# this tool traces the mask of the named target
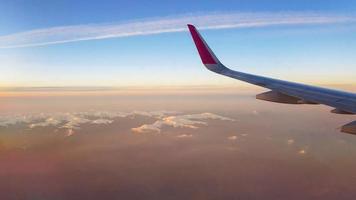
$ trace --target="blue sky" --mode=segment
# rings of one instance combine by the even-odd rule
[[[125,37],[68,42],[60,44],[0,49],[0,67],[2,71],[0,78],[0,86],[141,86],[222,85],[244,85],[243,83],[213,74],[204,69],[199,59],[188,32],[169,32],[169,33],[137,35]],[[315,24],[289,24],[239,28],[202,30],[203,35],[217,55],[227,65],[238,70],[290,80],[316,84],[356,84],[354,77],[356,70],[356,23],[347,21],[339,23]],[[16,36],[19,33],[41,29],[49,30],[54,27],[83,26],[114,24],[166,19],[177,19],[187,16],[198,16],[216,14],[254,13],[257,17],[267,13],[272,16],[279,13],[292,13],[298,16],[316,14],[322,16],[355,17],[356,2],[349,1],[309,0],[287,1],[283,0],[261,1],[143,1],[66,1],[22,1],[14,0],[12,1],[1,1],[0,12],[0,47],[2,37],[15,34],[17,43],[21,43],[24,37]],[[40,40],[56,42],[53,38],[40,36]]]

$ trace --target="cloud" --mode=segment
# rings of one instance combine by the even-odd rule
[[[94,124],[109,124],[113,122],[113,120],[105,119],[97,119],[91,122]]]
[[[69,129],[68,131],[67,129],[66,137],[72,136],[74,133],[75,132],[71,129]]]
[[[31,30],[0,36],[0,48],[11,48],[39,46],[89,40],[94,40],[134,36],[187,31],[186,24],[191,23],[196,25],[201,29],[214,29],[237,28],[260,27],[282,25],[328,24],[350,23],[355,21],[355,17],[351,16],[331,14],[306,12],[263,13],[230,13],[220,13],[198,14],[183,15],[167,17],[146,19],[116,23],[91,24],[55,27]]]
[[[160,133],[163,126],[168,126],[176,128],[184,128],[197,129],[199,124],[200,125],[207,125],[207,122],[201,120],[209,120],[207,119],[215,120],[219,120],[234,121],[233,119],[225,117],[210,113],[201,113],[201,114],[179,115],[168,116],[158,120],[152,124],[145,124],[141,126],[136,128],[132,128],[132,131],[136,133],[142,133],[153,132]]]
[[[21,114],[16,114],[0,115],[0,127],[6,127],[21,124],[25,125],[31,129],[42,127],[47,127],[51,126],[67,130],[67,136],[73,135],[76,130],[80,129],[82,124],[101,124],[106,125],[112,123],[114,120],[114,118],[121,118],[137,116],[137,115],[155,118],[155,119],[159,119],[169,114],[178,113],[174,111],[152,111],[150,112],[144,111],[122,112],[116,111],[89,111],[85,112],[78,112],[56,113],[43,113]]]
[[[148,111],[150,112],[144,111],[134,111],[130,113],[132,115],[136,115],[150,117],[161,118],[167,115],[176,114],[180,113],[176,111]]]
[[[239,138],[236,136],[229,136],[228,139],[231,140],[237,140]]]
[[[298,151],[298,155],[299,154],[303,155],[306,154],[306,150],[304,149],[302,149]]]
[[[157,125],[159,124],[157,123],[153,124],[145,124],[141,126],[136,128],[132,128],[131,130],[136,133],[141,133],[154,132],[158,132],[158,134],[161,130],[160,129],[161,125]]]
[[[295,141],[292,139],[288,139],[287,142],[288,145],[290,145],[294,144]]]
[[[303,155],[308,153],[309,152],[308,149],[309,151],[309,146],[305,146],[301,148],[300,149],[298,152],[298,154]]]
[[[157,119],[153,124],[145,124],[136,128],[132,128],[132,131],[137,133],[154,132],[160,132],[163,125],[164,126],[192,128],[193,129],[198,128],[198,125],[207,125],[206,120],[210,119],[213,120],[224,120],[233,121],[233,119],[209,113],[192,114],[184,115],[180,115],[175,111],[134,111],[130,112],[110,111],[88,111],[86,112],[70,112],[62,113],[58,112],[52,113],[40,113],[16,115],[17,114],[0,115],[0,127],[7,127],[21,124],[26,126],[31,129],[43,127],[54,127],[60,129],[65,129],[67,133],[66,135],[70,136],[74,134],[76,130],[79,130],[83,124],[106,125],[113,123],[116,118],[124,118],[128,117],[132,118],[136,116],[143,116]],[[187,138],[190,135],[186,135]]]
[[[58,125],[63,122],[61,121],[63,120],[61,120],[51,117],[48,118],[44,120],[46,121],[30,124],[29,127],[32,128],[39,127],[54,126]]]
[[[191,138],[194,136],[191,134],[180,134],[182,135],[178,135],[177,138]]]
[[[67,119],[64,120],[68,121],[62,126],[59,128],[64,128],[69,130],[80,129],[80,125],[83,124],[92,122],[91,121],[91,120],[81,117],[82,116],[69,115]]]

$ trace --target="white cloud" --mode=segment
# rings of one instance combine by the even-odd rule
[[[244,28],[249,27],[260,27],[280,25],[322,24],[349,23],[355,21],[355,17],[350,16],[320,13],[304,12],[287,12],[283,13],[217,13],[184,15],[149,19],[145,19],[134,21],[115,23],[92,24],[55,27],[31,30],[23,32],[15,33],[8,35],[0,36],[0,48],[11,48],[22,47],[39,46],[88,40],[97,40],[102,39],[154,34],[187,31],[186,24],[191,23],[196,25],[202,29]]]
[[[52,126],[63,129],[67,129],[67,136],[73,135],[75,132],[74,130],[80,129],[81,125],[90,123],[93,124],[101,124],[105,125],[113,122],[115,118],[121,118],[139,115],[142,116],[152,117],[156,119],[160,119],[168,114],[178,113],[174,111],[150,111],[152,112],[144,111],[123,112],[115,111],[88,111],[86,112],[80,112],[58,113],[49,113],[21,114],[16,114],[0,115],[0,127],[6,127],[19,124],[23,124],[27,126],[32,129],[35,128]]]
[[[131,130],[136,133],[142,133],[153,132],[157,132],[159,133],[161,131],[160,128],[161,125],[158,125],[158,123],[153,123],[155,124],[145,124],[141,126],[136,128],[132,128]]]
[[[191,138],[194,136],[191,134],[180,134],[182,135],[178,135],[177,138]]]
[[[201,113],[201,114],[179,115],[168,116],[158,120],[152,124],[145,124],[141,126],[136,128],[132,128],[132,131],[138,133],[156,132],[157,133],[161,132],[161,128],[164,126],[170,126],[176,128],[180,127],[181,128],[188,128],[195,129],[199,127],[196,125],[207,125],[207,121],[200,121],[202,120],[206,120],[210,119],[213,120],[221,120],[234,121],[233,119],[225,117],[210,113]]]
[[[23,115],[17,114],[11,115],[1,115],[0,118],[0,126],[5,127],[18,124],[21,123],[30,123],[34,121],[40,120],[47,117],[48,116],[42,113],[38,113],[40,114],[33,114]]]
[[[94,117],[101,118],[105,119],[104,118],[112,119],[118,117],[127,117],[127,116],[132,114],[130,113],[128,113],[116,111],[90,111],[86,112],[80,112],[79,114],[83,116]]]
[[[59,128],[64,128],[70,130],[76,129],[80,129],[80,125],[83,124],[91,122],[91,120],[85,118],[79,117],[81,116],[69,115],[67,119],[66,120],[67,122],[62,126]]]
[[[95,124],[109,124],[113,122],[113,120],[105,119],[95,119],[97,120],[93,120],[92,123]]]
[[[32,128],[39,127],[54,126],[58,125],[63,122],[62,121],[62,120],[57,119],[52,117],[50,117],[45,120],[46,121],[30,124],[29,127]]]
[[[26,126],[31,129],[52,126],[59,129],[65,129],[67,137],[75,134],[75,130],[79,130],[83,124],[100,124],[105,125],[113,123],[116,118],[121,118],[139,116],[143,116],[157,119],[153,124],[145,124],[136,128],[132,128],[132,131],[137,133],[154,132],[160,132],[163,125],[164,126],[192,128],[198,128],[198,125],[207,125],[206,120],[210,119],[213,120],[227,120],[232,121],[232,119],[209,113],[178,115],[178,112],[174,111],[136,111],[130,112],[108,111],[88,111],[86,112],[78,112],[56,113],[45,113],[29,114],[15,115],[17,114],[0,115],[0,127],[6,127],[21,124]]]

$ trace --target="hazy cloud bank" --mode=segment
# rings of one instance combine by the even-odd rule
[[[55,44],[89,40],[97,40],[102,39],[134,36],[187,31],[186,24],[191,23],[202,29],[246,28],[251,27],[259,27],[281,25],[296,25],[319,24],[334,24],[355,22],[356,17],[347,15],[304,12],[265,13],[231,13],[223,13],[195,14],[146,19],[116,23],[89,24],[68,26],[53,27],[31,30],[0,36],[0,48],[13,48],[22,47],[41,46]]]

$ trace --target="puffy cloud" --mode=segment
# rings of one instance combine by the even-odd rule
[[[128,116],[132,114],[133,113],[128,113],[116,111],[87,111],[89,112],[84,112],[76,113],[79,115],[89,117],[93,117],[105,119],[111,119],[119,117],[123,118]]]
[[[62,124],[62,120],[61,120],[51,117],[48,118],[44,120],[46,121],[30,124],[29,127],[32,128],[39,127],[52,126],[56,126],[60,124],[61,122]]]
[[[231,140],[237,140],[238,138],[238,137],[234,135],[235,136],[229,136],[228,139]]]
[[[194,136],[191,134],[180,134],[182,135],[178,135],[177,138],[190,138]]]
[[[135,111],[131,112],[109,111],[88,111],[84,112],[79,112],[57,113],[47,113],[25,114],[16,114],[0,115],[0,127],[6,127],[18,124],[22,124],[27,125],[30,129],[41,127],[53,126],[58,128],[67,129],[68,135],[69,136],[74,134],[74,130],[78,130],[82,124],[88,124],[86,123],[97,124],[109,124],[113,122],[115,118],[123,118],[137,115],[151,117],[158,119],[163,117],[168,114],[173,114],[178,112],[172,111]]]
[[[302,149],[298,151],[298,155],[299,154],[303,155],[307,153],[308,152],[304,149]]]
[[[135,115],[151,117],[160,118],[165,117],[167,115],[177,114],[180,112],[174,111],[148,111],[150,112],[146,111],[134,111],[129,114],[134,115]]]
[[[189,128],[194,129],[198,128],[198,125],[207,125],[207,122],[201,120],[219,120],[234,121],[233,119],[225,117],[210,113],[203,113],[199,114],[179,115],[167,116],[162,118],[158,120],[152,124],[145,124],[141,126],[136,128],[132,128],[132,131],[138,133],[142,133],[153,132],[160,133],[163,126],[170,126],[176,128]]]
[[[86,112],[51,113],[44,113],[20,115],[4,115],[0,116],[0,126],[5,127],[18,124],[23,124],[32,129],[35,128],[52,126],[61,129],[67,129],[67,136],[73,135],[76,130],[80,129],[82,124],[100,124],[105,125],[113,123],[116,118],[121,118],[139,116],[144,116],[158,119],[152,124],[144,124],[140,127],[132,128],[132,131],[138,133],[154,132],[159,133],[164,125],[176,128],[178,127],[196,129],[200,125],[207,125],[206,120],[223,120],[232,121],[233,119],[210,113],[191,114],[183,115],[178,115],[178,112],[174,111],[136,111],[130,112],[108,111],[88,111]]]
[[[153,132],[157,132],[159,133],[161,131],[160,128],[161,125],[158,125],[157,121],[156,123],[152,124],[145,124],[141,126],[136,128],[132,128],[131,130],[136,133],[142,133]]]
[[[59,128],[63,128],[71,130],[76,129],[80,129],[80,125],[82,124],[91,122],[91,120],[84,118],[77,116],[79,117],[72,115],[70,115],[66,120],[67,122],[62,126]]]
[[[17,114],[1,115],[0,118],[0,126],[5,127],[22,123],[30,123],[36,121],[41,120],[47,117],[48,116],[42,113],[38,113],[40,114],[33,114],[23,115]]]
[[[97,120],[93,120],[92,123],[95,124],[109,124],[113,122],[113,120],[105,119],[95,119]]]

